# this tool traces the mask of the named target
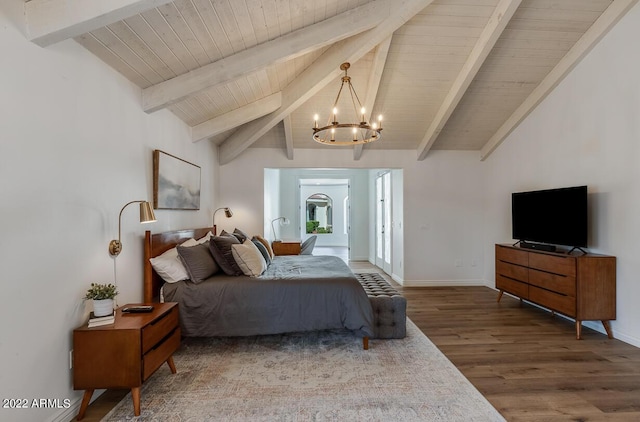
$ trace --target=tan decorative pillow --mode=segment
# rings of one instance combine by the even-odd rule
[[[252,277],[256,277],[262,274],[266,270],[267,266],[266,262],[259,250],[249,238],[244,243],[231,245],[232,252],[234,259],[245,275]]]
[[[274,256],[274,253],[268,241],[263,237],[259,235],[255,235],[254,238],[264,245],[268,252],[271,258],[275,257]]]

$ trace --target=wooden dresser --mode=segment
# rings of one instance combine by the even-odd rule
[[[609,322],[616,319],[616,257],[593,254],[573,255],[524,249],[508,245],[496,244],[495,249],[496,288],[500,290],[499,302],[504,291],[518,297],[575,319],[577,339],[581,339],[581,322],[585,320],[601,320],[609,338],[613,338]]]
[[[166,361],[172,373],[177,372],[171,355],[178,349],[181,339],[178,315],[178,307],[176,303],[153,303],[154,309],[151,313],[137,313],[123,314],[122,309],[128,305],[119,308],[116,312],[114,324],[90,328],[86,324],[73,331],[74,356],[73,361],[73,382],[75,390],[85,390],[77,420],[82,420],[94,390],[105,388],[131,388],[135,416],[140,416],[140,386]]]

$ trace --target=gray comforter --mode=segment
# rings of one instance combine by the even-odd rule
[[[372,336],[373,312],[366,293],[344,261],[336,257],[300,255],[275,257],[268,269],[259,277],[229,276],[219,273],[196,285],[189,280],[163,285],[164,300],[168,302],[178,302],[182,334],[189,337],[230,336],[240,336],[344,328],[351,330],[361,336]]]

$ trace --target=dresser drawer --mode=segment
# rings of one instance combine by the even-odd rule
[[[571,296],[567,296],[556,293],[533,286],[529,286],[529,300],[545,307],[556,311],[570,317],[575,317],[576,313],[576,298]]]
[[[180,328],[175,328],[172,334],[159,344],[146,353],[143,357],[143,381],[153,374],[163,363],[167,361],[170,356],[179,348],[181,340],[181,335]]]
[[[499,274],[496,277],[496,288],[507,292],[524,299],[528,299],[529,295],[529,285],[503,276]]]
[[[142,350],[143,354],[156,345],[161,340],[169,334],[174,328],[178,327],[178,307],[172,307],[171,311],[162,316],[143,328],[142,331]]]
[[[566,276],[530,269],[529,272],[529,283],[533,285],[565,295],[575,297],[576,295],[576,278],[571,276]]]
[[[529,257],[529,267],[540,270],[563,275],[575,277],[576,275],[576,258],[555,256],[543,254],[536,254],[532,253]]]
[[[528,272],[528,268],[508,263],[501,261],[496,261],[496,273],[506,277],[527,283],[529,275]]]
[[[504,261],[523,266],[528,266],[529,262],[529,256],[528,252],[510,248],[506,247],[496,246],[496,260]]]

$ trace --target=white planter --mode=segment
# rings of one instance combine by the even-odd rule
[[[107,299],[97,300],[93,299],[93,312],[96,317],[105,316],[109,315],[113,313],[114,303],[114,299]]]

